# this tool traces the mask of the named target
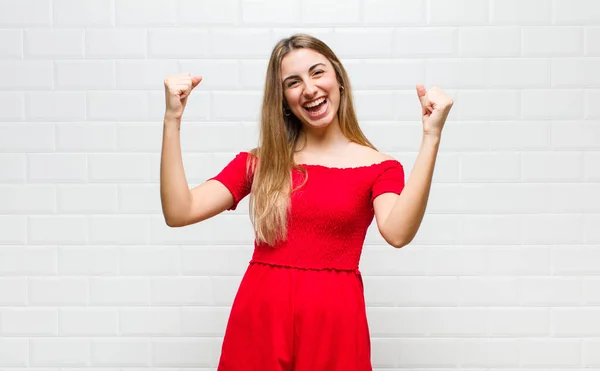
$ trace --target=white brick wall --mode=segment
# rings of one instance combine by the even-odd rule
[[[412,245],[398,251],[386,246],[375,228],[370,228],[362,263],[373,345],[373,364],[377,370],[600,370],[600,135],[600,2],[593,0],[0,0],[0,370],[144,368],[214,370],[231,303],[251,253],[252,239],[246,199],[237,210],[183,229],[168,228],[162,219],[158,189],[164,77],[185,70],[205,77],[190,99],[182,128],[183,156],[188,179],[193,186],[216,174],[239,151],[254,147],[267,59],[275,41],[300,30],[322,38],[339,54],[351,74],[361,126],[377,147],[403,161],[408,176],[418,152],[421,127],[414,84],[440,85],[457,101],[445,128],[426,217]]]

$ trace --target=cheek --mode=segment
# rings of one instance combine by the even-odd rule
[[[288,106],[288,107],[293,108],[298,104],[298,99],[297,95],[292,92],[288,91],[287,90],[284,94],[284,98],[286,103]]]

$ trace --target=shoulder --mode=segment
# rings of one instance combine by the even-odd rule
[[[361,161],[365,162],[368,164],[375,164],[391,160],[396,160],[395,158],[388,154],[379,151],[370,147],[363,145],[355,143],[357,153],[358,157],[362,159]]]

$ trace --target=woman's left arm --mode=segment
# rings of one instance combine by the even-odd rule
[[[417,87],[417,92],[422,108],[423,134],[420,150],[410,175],[400,195],[396,195],[392,193],[384,194],[376,198],[373,203],[378,222],[380,232],[386,241],[395,247],[402,247],[410,243],[415,236],[423,220],[430,191],[435,164],[440,143],[442,130],[453,103],[452,99],[436,86],[427,91],[420,83]]]

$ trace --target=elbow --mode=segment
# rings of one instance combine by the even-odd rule
[[[399,236],[388,242],[392,245],[392,246],[399,249],[411,243],[411,242],[414,237],[410,238],[406,236]]]
[[[405,236],[396,241],[396,242],[394,245],[394,247],[399,248],[401,248],[410,244],[413,240],[416,234],[412,234],[408,236]]]
[[[405,235],[398,233],[393,233],[389,232],[384,228],[379,230],[381,231],[380,232],[386,242],[390,245],[395,248],[401,248],[407,245],[411,242],[412,238],[408,239]]]
[[[164,216],[164,218],[165,224],[169,227],[177,227],[180,225],[171,218]]]
[[[166,225],[172,228],[182,227],[188,224],[182,219],[184,218],[180,218],[170,217],[165,214],[163,214]]]
[[[392,245],[393,247],[398,249],[403,247],[409,244],[407,243],[409,242],[400,241],[398,242],[394,242]]]
[[[395,248],[401,248],[408,244],[403,240],[398,238],[388,237],[385,235],[383,235],[385,241],[390,245]]]

